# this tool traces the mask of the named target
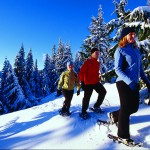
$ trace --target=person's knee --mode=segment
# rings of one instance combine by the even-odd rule
[[[104,97],[107,93],[107,92],[105,88],[101,91],[99,92],[102,93],[103,93]]]
[[[103,87],[102,87],[98,89],[97,93],[101,94],[106,95],[107,92],[105,88]]]

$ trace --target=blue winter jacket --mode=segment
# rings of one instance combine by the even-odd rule
[[[138,48],[134,48],[133,44],[127,44],[126,46],[122,48],[120,47],[116,50],[114,55],[115,59],[115,71],[118,76],[117,80],[115,81],[121,81],[121,80],[125,82],[131,89],[133,88],[133,84],[135,83],[139,83],[140,76],[146,84],[150,84],[150,82],[146,75],[145,74],[144,70],[142,66],[142,64],[140,52]],[[125,68],[124,66],[125,64]]]

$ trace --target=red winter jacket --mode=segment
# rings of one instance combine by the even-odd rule
[[[94,84],[98,83],[100,79],[99,78],[99,74],[100,64],[97,60],[97,59],[90,57],[92,58],[87,59],[81,67],[79,74],[79,76],[81,83],[83,80],[84,84]]]

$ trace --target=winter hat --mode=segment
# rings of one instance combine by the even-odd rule
[[[123,28],[121,32],[119,40],[120,39],[121,39],[128,34],[132,32],[135,32],[135,28],[133,27],[126,27],[124,28]]]
[[[99,51],[98,48],[92,48],[91,50],[91,54],[95,52],[95,51]]]
[[[73,62],[72,61],[68,61],[67,64],[67,68],[69,66],[73,66]]]

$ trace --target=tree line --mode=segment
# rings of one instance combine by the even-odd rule
[[[80,51],[76,53],[75,59],[73,60],[70,44],[64,44],[60,39],[57,48],[55,44],[52,48],[52,55],[45,54],[44,68],[41,70],[38,69],[37,60],[33,61],[32,49],[30,49],[25,59],[25,55],[23,43],[15,59],[14,67],[11,66],[9,60],[5,59],[0,80],[0,112],[1,114],[15,111],[31,107],[37,105],[42,98],[56,91],[57,85],[59,78],[60,74],[66,69],[66,63],[70,60],[74,62],[74,70],[78,73],[80,67],[86,58],[87,59],[90,55],[90,49],[93,47],[97,47],[100,51],[100,67],[102,78],[104,82],[114,80],[115,74],[114,70],[114,66],[113,55],[118,43],[120,33],[120,29],[126,26],[132,26],[136,28],[137,36],[138,38],[137,43],[142,55],[143,62],[145,71],[147,69],[150,63],[150,57],[149,53],[150,45],[150,35],[149,37],[150,29],[150,17],[149,2],[147,5],[149,6],[139,7],[135,8],[133,11],[124,9],[127,4],[127,0],[113,0],[115,8],[113,13],[116,13],[116,18],[111,20],[107,23],[105,23],[103,16],[102,6],[99,6],[98,11],[97,17],[92,16],[91,21],[89,28],[90,34],[84,40]]]
[[[71,46],[68,44],[64,44],[61,39],[58,44],[58,46],[57,51],[55,44],[52,48],[52,54],[50,57],[47,53],[45,56],[44,64],[44,68],[41,70],[38,69],[37,60],[33,61],[33,56],[31,48],[28,53],[26,59],[25,57],[25,53],[23,43],[15,59],[14,66],[13,68],[12,66],[7,58],[5,59],[3,67],[2,72],[0,83],[0,108],[1,114],[3,113],[7,113],[28,108],[39,104],[40,99],[56,91],[58,81],[61,73],[66,70],[66,67],[67,61],[73,61],[71,50]],[[78,72],[79,68],[80,59],[76,54],[76,59],[74,62],[74,69]]]

